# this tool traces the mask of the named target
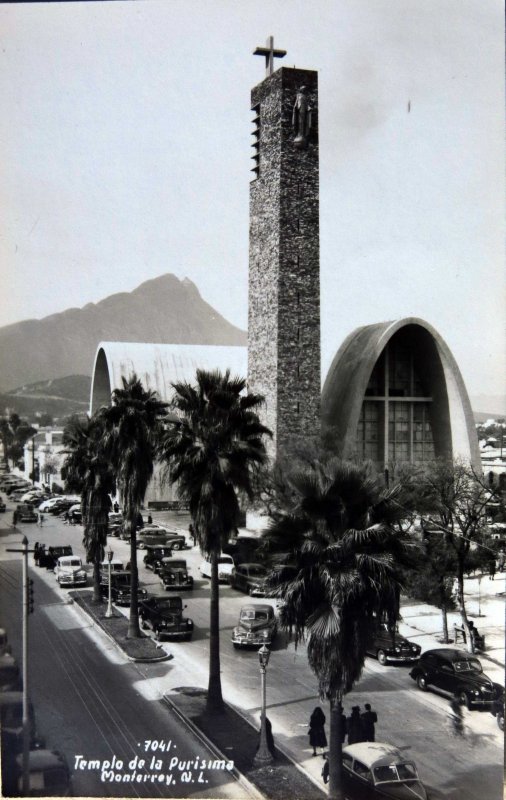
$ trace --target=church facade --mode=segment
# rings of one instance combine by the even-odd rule
[[[165,401],[170,399],[173,381],[194,381],[196,368],[230,370],[232,374],[247,375],[249,391],[264,395],[263,421],[274,434],[268,445],[270,458],[274,460],[290,440],[318,436],[320,431],[332,438],[339,456],[373,461],[380,470],[394,463],[425,463],[437,457],[465,459],[480,469],[480,458],[471,407],[460,371],[447,345],[430,324],[416,317],[369,325],[352,332],[337,351],[321,392],[319,239],[318,80],[315,71],[285,68],[273,71],[273,57],[284,52],[273,50],[272,40],[269,48],[258,49],[269,64],[267,78],[252,90],[253,133],[253,178],[250,185],[250,230],[248,347],[105,342],[99,345],[93,370],[90,412],[110,402],[110,393],[134,372]]]

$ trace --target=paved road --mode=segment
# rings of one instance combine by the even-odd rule
[[[380,715],[376,738],[402,745],[418,765],[422,779],[433,789],[433,797],[454,800],[499,800],[502,796],[502,741],[491,714],[474,712],[468,716],[469,735],[464,743],[450,735],[447,723],[448,700],[432,693],[423,694],[417,690],[405,667],[381,667],[374,659],[367,659],[362,678],[346,701],[348,712],[352,705],[371,702]],[[274,648],[268,670],[268,711],[279,744],[286,745],[318,777],[319,771],[310,757],[307,734],[307,723],[310,711],[317,703],[315,678],[308,667],[304,647],[296,650],[281,636]],[[187,614],[195,620],[196,628],[193,642],[164,645],[175,656],[170,668],[138,670],[135,690],[148,700],[148,707],[154,707],[154,698],[181,685],[207,685],[209,581],[200,578],[198,570],[201,557],[195,547],[184,552],[195,578],[195,589],[186,595]],[[250,599],[224,585],[221,589],[221,650],[223,686],[226,698],[252,716],[258,716],[259,688],[258,660],[255,652],[234,650],[230,641],[231,630],[237,619],[241,605]],[[47,516],[43,531],[34,527],[24,526],[31,542],[41,538],[47,543],[72,543],[75,552],[82,552],[80,527],[70,528]],[[141,566],[141,580],[151,593],[164,594],[157,577]],[[126,561],[129,557],[129,545],[112,538],[110,543],[116,555]],[[52,587],[55,578],[45,573],[42,579]],[[181,527],[186,527],[186,521],[180,520]]]
[[[158,679],[171,672],[170,662],[139,668],[120,656],[113,644],[104,651],[103,638],[99,640],[76,609],[62,602],[61,595],[50,588],[38,570],[32,570],[37,609],[30,619],[30,654],[31,658],[30,691],[35,710],[38,729],[48,746],[64,752],[74,772],[73,793],[79,796],[185,797],[236,797],[245,795],[228,770],[199,769],[203,759],[214,762],[215,756],[181,724],[156,693],[145,691],[151,677]],[[19,608],[20,598],[21,562],[17,559],[0,561],[0,600],[3,624],[7,624],[14,654],[19,657],[21,652]],[[134,765],[128,768],[129,763],[137,758],[146,760],[144,774],[155,777],[156,781],[125,783],[114,776],[136,773]],[[105,782],[100,779],[103,761],[111,762],[115,757],[123,762],[123,769],[111,765],[105,772]],[[80,768],[89,760],[100,762],[100,769]],[[147,738],[163,746],[146,745]],[[181,769],[180,761],[193,761]],[[138,768],[136,776],[144,771]]]

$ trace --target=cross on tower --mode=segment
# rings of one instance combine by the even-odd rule
[[[266,47],[257,47],[253,53],[255,55],[261,55],[265,57],[266,77],[268,77],[273,74],[274,68],[274,58],[281,58],[285,56],[287,51],[284,50],[274,49],[274,40],[273,36],[268,36],[266,43]]]

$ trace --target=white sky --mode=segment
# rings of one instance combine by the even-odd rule
[[[251,119],[249,90],[264,78],[264,62],[250,53],[271,34],[288,55],[280,64],[319,70],[322,353],[324,375],[342,339],[358,325],[411,315],[424,318],[442,333],[459,362],[470,393],[504,394],[505,340],[503,112],[504,102],[504,12],[501,0],[179,0],[133,0],[129,2],[41,3],[0,6],[0,72],[3,220],[0,242],[1,288],[0,325],[83,305],[167,272],[194,280],[204,298],[235,324],[246,328]]]

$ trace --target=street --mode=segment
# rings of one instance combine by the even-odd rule
[[[183,730],[162,701],[163,694],[182,686],[207,686],[209,581],[200,577],[198,566],[202,559],[196,547],[175,555],[186,558],[195,582],[194,590],[181,594],[187,607],[184,613],[195,621],[193,642],[163,644],[174,659],[157,665],[128,664],[115,646],[89,626],[81,612],[62,602],[68,592],[58,589],[53,574],[34,567],[30,557],[31,576],[35,579],[35,613],[30,617],[31,689],[38,725],[49,746],[64,751],[74,772],[74,794],[125,796],[122,784],[101,784],[98,773],[74,768],[76,754],[86,759],[112,759],[113,755],[127,761],[141,754],[145,738],[173,742],[186,759],[202,753],[204,748]],[[433,693],[421,693],[409,675],[409,666],[380,666],[375,659],[367,658],[362,678],[344,703],[347,715],[353,705],[371,702],[379,717],[375,739],[401,746],[418,765],[420,776],[434,798],[499,800],[502,796],[502,736],[489,712],[472,711],[466,715],[467,736],[464,741],[451,735],[448,720],[448,699]],[[310,713],[318,703],[315,678],[308,666],[304,646],[295,650],[282,633],[273,647],[268,670],[268,710],[277,744],[287,749],[318,782],[322,762],[312,758],[306,731]],[[251,718],[258,720],[260,696],[257,651],[235,650],[229,640],[241,606],[252,599],[228,586],[220,587],[220,603],[222,680],[225,699]],[[1,531],[2,623],[7,627],[15,655],[20,655],[20,562],[4,551],[22,536]],[[130,784],[127,796],[240,797],[229,773],[209,774],[206,787]],[[71,544],[76,554],[83,555],[81,526],[67,526],[47,514],[42,530],[35,526],[21,526],[30,543]],[[139,551],[140,580],[150,593],[166,595],[157,576],[143,567],[143,552]],[[129,561],[129,545],[114,538],[108,539],[116,557]],[[188,525],[183,515],[177,522],[184,531]],[[160,512],[154,519],[161,522],[168,517]]]

